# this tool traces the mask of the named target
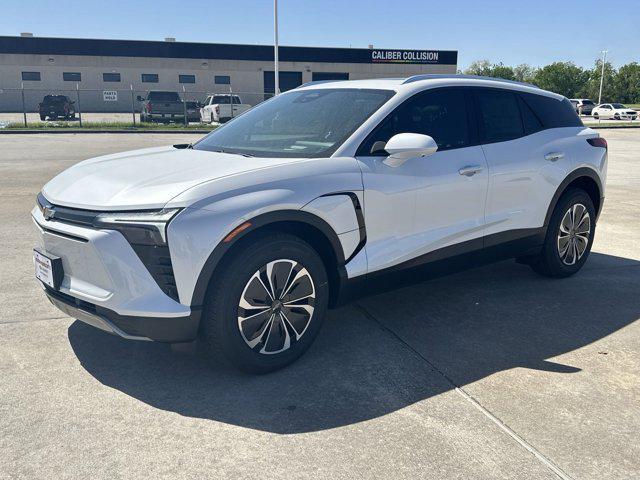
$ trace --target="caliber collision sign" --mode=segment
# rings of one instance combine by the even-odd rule
[[[118,100],[118,98],[117,91],[103,91],[103,101],[108,102],[114,102]]]
[[[439,63],[439,51],[409,50],[372,50],[371,57],[372,62],[379,63],[423,63],[427,64],[432,63]]]

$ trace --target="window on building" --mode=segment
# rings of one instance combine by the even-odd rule
[[[524,136],[524,131],[518,103],[516,95],[512,92],[503,90],[491,90],[485,89],[477,91],[477,97],[480,110],[481,127],[485,143],[489,143],[506,141],[518,138]]]
[[[312,72],[312,81],[336,80],[349,80],[349,73],[337,72]]]
[[[141,79],[142,83],[157,83],[159,82],[159,78],[158,74],[144,73],[142,74],[141,75]]]
[[[103,73],[103,82],[121,82],[121,74],[119,73]]]
[[[80,82],[81,80],[81,73],[79,72],[63,72],[63,81],[69,81]]]
[[[40,72],[24,71],[21,74],[22,81],[41,81],[41,76]]]
[[[179,76],[179,83],[184,84],[194,84],[196,80],[196,79],[195,75],[181,74]]]
[[[231,83],[230,80],[230,76],[224,75],[216,75],[214,78],[214,83],[217,84],[221,84],[228,85]]]
[[[436,142],[439,150],[444,150],[467,147],[471,142],[467,119],[467,104],[464,91],[460,89],[452,89],[448,88],[423,92],[415,95],[396,108],[369,136],[361,145],[358,151],[358,155],[387,155],[383,148],[390,138],[399,133],[417,133],[431,136]]]

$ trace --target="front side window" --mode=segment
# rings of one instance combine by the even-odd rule
[[[524,136],[524,130],[517,99],[516,94],[510,91],[499,90],[479,89],[476,94],[480,111],[480,126],[483,138],[483,143],[490,143],[506,141],[518,138]]]
[[[616,103],[612,105],[614,109],[622,109],[627,108],[624,105],[619,103]]]
[[[467,118],[467,108],[464,91],[460,89],[439,89],[426,91],[417,94],[399,106],[372,132],[358,149],[358,155],[373,155],[382,156],[387,154],[384,150],[384,145],[393,136],[400,133],[417,133],[431,136],[437,144],[439,150],[444,150],[464,147],[470,145],[470,135]]]
[[[267,157],[317,158],[330,156],[360,125],[393,96],[394,91],[367,89],[317,89],[298,91],[294,90],[288,93],[279,95],[262,103],[223,126],[218,128],[195,144],[193,148],[197,150],[217,151]]]

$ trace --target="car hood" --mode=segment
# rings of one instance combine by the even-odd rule
[[[55,177],[44,186],[42,193],[51,204],[77,208],[96,210],[121,210],[161,208],[174,197],[199,184],[226,177],[297,161],[290,158],[258,158],[189,149],[177,149],[173,147],[161,147],[126,152],[89,159],[72,166]]]

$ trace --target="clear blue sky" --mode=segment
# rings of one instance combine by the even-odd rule
[[[568,60],[589,68],[602,49],[607,49],[615,66],[634,61],[640,62],[640,0],[536,0],[532,1],[464,0],[433,1],[421,0],[280,0],[280,45],[367,47],[370,43],[379,48],[452,49],[459,51],[459,67],[464,68],[473,60],[482,59],[513,65],[527,63],[537,66],[559,60]],[[233,1],[169,0],[23,0],[5,2],[0,15],[0,35],[16,35],[25,30],[40,36],[159,40],[172,35],[179,41],[261,44],[271,44],[273,40],[272,0],[237,0]]]

